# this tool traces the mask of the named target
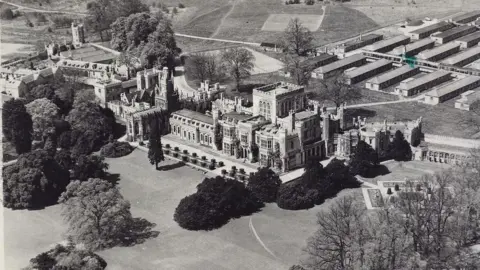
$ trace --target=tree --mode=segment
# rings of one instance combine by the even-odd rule
[[[6,139],[14,143],[17,154],[25,153],[31,150],[32,145],[33,125],[31,116],[28,113],[26,108],[24,104],[21,100],[16,99],[12,99],[7,101],[3,104],[2,113],[2,125],[3,133]]]
[[[469,127],[473,127],[478,131],[480,131],[480,99],[478,99],[473,102],[470,106],[470,111],[471,113],[465,115],[465,119],[462,120],[462,122],[465,126]]]
[[[301,85],[308,85],[308,83],[311,77],[311,73],[313,70],[313,66],[309,65],[308,62],[303,60],[299,57],[298,56],[286,55],[285,58],[286,67],[285,67],[287,72],[288,71],[296,84]]]
[[[37,99],[31,102],[26,105],[27,112],[31,115],[33,122],[33,126],[34,136],[36,139],[40,139],[46,130],[53,127],[53,121],[59,117],[59,108],[51,101],[46,98],[40,98],[42,99]]]
[[[73,165],[73,160],[71,159],[71,155],[70,151],[63,149],[61,149],[55,153],[55,160],[60,166],[66,170],[68,170],[72,169]]]
[[[273,202],[276,200],[277,192],[282,182],[277,174],[270,169],[265,167],[259,168],[257,172],[256,172],[250,177],[248,182],[247,187],[253,194],[256,197],[261,201],[267,203]]]
[[[305,27],[304,27],[298,18],[293,18],[295,19],[291,19],[284,33],[282,40],[288,50],[293,50],[296,54],[300,56],[305,54],[308,50],[312,48],[313,34]]]
[[[157,121],[152,121],[150,127],[150,131],[149,135],[150,137],[149,142],[149,146],[148,157],[152,165],[155,164],[155,168],[158,169],[158,163],[165,160],[161,142],[161,137],[158,124]]]
[[[399,130],[397,130],[395,134],[395,136],[393,140],[388,146],[387,150],[388,156],[392,158],[396,161],[411,161],[412,159],[412,153],[411,148],[409,142],[405,140],[403,133]]]
[[[313,269],[344,269],[352,270],[361,268],[355,268],[355,265],[361,255],[361,251],[357,244],[367,239],[366,232],[363,225],[364,208],[350,196],[344,196],[336,201],[329,209],[320,211],[317,215],[317,224],[319,227],[313,236],[308,239],[307,246],[305,250],[309,256],[306,265]]]
[[[100,154],[105,157],[114,158],[125,156],[129,154],[133,151],[134,148],[127,142],[121,142],[115,141],[107,144],[101,148],[101,150]]]
[[[190,230],[210,230],[218,228],[227,223],[230,218],[236,218],[253,213],[263,206],[263,203],[259,202],[255,196],[247,189],[243,183],[235,180],[228,180],[220,176],[213,178],[205,178],[197,187],[197,192],[182,199],[175,210],[174,219],[181,227]]]
[[[14,17],[13,11],[9,8],[2,8],[0,12],[0,18],[4,20],[12,20]]]
[[[241,80],[245,78],[250,76],[254,66],[255,57],[248,49],[236,47],[234,48],[227,49],[223,52],[222,57],[225,65],[226,71],[229,75],[235,79],[236,85],[236,90],[239,90]]]
[[[81,155],[76,161],[73,167],[73,178],[82,181],[86,181],[90,178],[104,178],[108,169],[108,164],[104,162],[104,158],[96,155]]]
[[[188,57],[185,63],[185,69],[186,73],[190,75],[193,78],[203,83],[207,78],[211,82],[216,82],[222,77],[221,66],[216,56],[217,55],[206,53],[199,53]]]
[[[378,155],[374,149],[370,145],[365,142],[360,140],[357,145],[354,153],[352,158],[351,158],[349,166],[350,166],[350,173],[353,175],[358,175],[362,176],[367,177],[371,174],[373,169],[379,164]]]
[[[68,233],[76,243],[83,243],[88,249],[94,249],[110,247],[122,241],[132,221],[132,217],[130,211],[130,203],[124,199],[117,187],[105,180],[93,178],[83,182],[77,180],[70,183],[58,201],[63,204],[62,210],[62,214],[69,226]]]
[[[31,209],[44,207],[49,205],[55,203],[59,196],[65,189],[69,182],[69,172],[63,168],[44,150],[36,150],[19,156],[16,163],[5,168],[3,175],[4,185],[3,184],[4,207],[15,209]]]
[[[32,89],[26,94],[26,98],[28,102],[31,102],[37,99],[40,99],[45,98],[50,100],[54,100],[53,99],[55,95],[55,91],[51,84],[41,84],[36,86]]]
[[[347,84],[345,75],[341,72],[339,72],[334,74],[331,78],[325,80],[321,80],[320,84],[315,93],[318,99],[327,100],[334,102],[337,107],[346,102],[357,100],[362,97],[360,89],[353,86]]]
[[[104,41],[104,37],[103,33],[108,29],[110,24],[113,22],[116,15],[114,11],[115,9],[115,4],[113,0],[100,0],[98,1],[92,1],[87,4],[87,13],[90,15],[86,18],[85,22],[88,28],[92,29],[94,32],[98,33],[102,41]]]

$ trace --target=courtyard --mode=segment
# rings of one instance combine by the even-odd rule
[[[119,174],[120,180],[118,184],[124,197],[130,201],[133,216],[143,218],[157,225],[152,229],[160,232],[158,237],[131,247],[118,247],[98,252],[108,263],[107,269],[156,269],[223,269],[286,269],[300,260],[305,241],[316,229],[316,213],[335,199],[329,200],[322,205],[309,210],[295,211],[282,210],[275,204],[267,204],[259,213],[233,220],[221,228],[213,231],[188,231],[179,227],[173,219],[175,208],[182,198],[194,192],[196,187],[206,175],[187,166],[173,166],[177,162],[168,160],[159,165],[170,165],[174,169],[156,171],[147,158],[147,154],[137,149],[129,155],[121,158],[107,159],[110,174]],[[31,211],[26,210],[16,211],[4,209],[4,218],[10,221],[5,224],[5,263],[15,270],[25,267],[30,259],[65,239],[66,226],[61,216],[61,207],[58,205],[39,210]],[[349,194],[361,195],[360,190],[343,190],[338,196]]]

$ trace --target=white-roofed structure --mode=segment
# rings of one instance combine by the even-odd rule
[[[430,88],[445,82],[451,79],[451,76],[449,72],[439,70],[428,74],[415,79],[402,81],[395,89],[396,93],[407,97],[412,96],[429,89]]]
[[[460,44],[459,44],[452,42],[434,48],[420,53],[417,56],[417,58],[430,61],[437,61],[445,58],[460,51]]]
[[[354,84],[391,69],[392,67],[392,62],[385,59],[381,59],[376,61],[360,67],[355,68],[355,69],[350,71],[346,71],[345,74],[347,78],[347,84]]]
[[[454,41],[457,43],[460,45],[460,48],[464,49],[472,47],[480,43],[480,31],[477,31],[477,32],[461,37]]]
[[[312,73],[312,77],[315,78],[323,79],[327,78],[336,72],[341,72],[353,67],[357,67],[362,65],[367,62],[367,58],[361,54],[356,54],[349,57],[334,62],[316,69]]]
[[[404,45],[397,47],[390,52],[388,53],[390,54],[397,55],[412,56],[416,55],[422,51],[429,49],[434,47],[435,43],[433,40],[429,39],[421,39],[421,40],[414,42],[410,44]]]
[[[438,23],[437,23],[418,29],[408,33],[411,39],[416,40],[422,39],[428,37],[432,34],[439,32],[445,31],[454,27],[454,24],[443,21]]]
[[[467,25],[463,25],[458,27],[453,28],[441,33],[437,34],[434,34],[430,37],[436,42],[440,44],[444,44],[451,41],[456,39],[457,38],[470,34],[477,31],[478,29],[474,26]]]
[[[382,40],[373,44],[366,46],[364,49],[368,51],[384,53],[389,51],[396,47],[400,46],[401,45],[405,45],[409,43],[410,42],[410,38],[406,36],[402,35],[400,35],[388,39]]]
[[[441,63],[449,65],[457,66],[462,67],[471,63],[479,59],[480,59],[480,46],[475,46],[477,47],[473,47],[446,59],[441,62]]]
[[[480,100],[480,88],[475,88],[477,89],[470,90],[465,92],[460,95],[460,98],[455,101],[455,108],[463,110],[470,111],[471,109],[472,104],[476,101]]]
[[[480,86],[480,77],[476,76],[467,76],[467,77],[457,80],[442,87],[436,88],[432,90],[425,94],[425,103],[435,105],[443,102],[457,96],[462,93],[469,90],[476,88]]]
[[[420,72],[420,67],[412,67],[409,65],[404,65],[404,66],[397,68],[394,70],[373,78],[366,82],[366,88],[372,90],[376,90],[378,91],[400,82],[405,79],[414,76]]]

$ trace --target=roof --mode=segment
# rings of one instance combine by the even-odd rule
[[[212,117],[206,115],[199,112],[194,111],[186,109],[183,109],[172,113],[174,114],[172,115],[177,115],[205,123],[212,125],[214,124],[213,119]]]
[[[89,57],[82,58],[83,61],[90,62],[100,62],[115,59],[116,57],[116,56],[110,53],[109,54],[105,54],[93,56],[89,56]]]
[[[324,66],[318,68],[314,70],[314,72],[319,73],[326,73],[331,71],[336,70],[352,63],[355,62],[359,61],[367,58],[361,54],[356,54],[334,62]]]
[[[302,111],[295,114],[295,119],[301,121],[305,119],[309,118],[316,115],[316,113],[312,111]]]
[[[457,80],[442,87],[436,88],[426,93],[426,95],[434,97],[441,97],[447,94],[455,91],[461,88],[472,84],[473,83],[480,81],[480,77],[476,76],[469,76],[462,79]]]
[[[137,86],[137,82],[136,79],[131,79],[133,80],[130,80],[122,82],[122,88],[130,88],[136,86]]]
[[[474,104],[472,103],[480,99],[480,88],[475,88],[477,89],[470,90],[462,94],[460,98],[455,101],[457,102],[469,105]]]
[[[346,72],[345,73],[346,76],[350,77],[350,78],[359,76],[365,73],[376,69],[384,66],[391,65],[392,62],[388,60],[384,59],[381,59],[374,62],[370,63],[366,65],[361,66],[353,70]]]
[[[379,34],[375,34],[371,33],[373,34],[369,34],[361,36],[361,38],[358,38],[351,40],[348,41],[343,44],[343,47],[345,47],[353,45],[369,40],[375,39],[379,37],[383,37],[384,36]]]
[[[373,83],[378,84],[388,81],[389,81],[394,78],[398,77],[406,73],[411,71],[413,69],[419,69],[419,67],[413,67],[413,68],[409,65],[403,65],[403,66],[381,75],[373,78],[368,81],[369,83]]]
[[[456,27],[453,28],[437,34],[432,35],[432,37],[441,38],[445,38],[454,35],[458,33],[472,29],[478,29],[474,26],[467,25],[464,25]]]
[[[411,32],[409,33],[414,34],[420,34],[428,32],[435,31],[444,27],[448,25],[451,25],[452,28],[454,26],[444,21],[441,21],[441,22],[434,24],[418,29]]]
[[[433,57],[444,53],[455,48],[461,47],[460,46],[458,43],[450,42],[434,48],[429,50],[424,51],[418,54],[417,57],[421,59],[425,59],[427,60]]]
[[[280,81],[280,82],[269,84],[261,87],[255,88],[254,89],[254,90],[265,93],[272,93],[275,95],[281,95],[286,93],[300,90],[302,91],[305,89],[302,86],[286,82]]]
[[[411,89],[418,86],[422,85],[428,82],[436,80],[441,77],[442,77],[447,75],[451,73],[442,70],[438,70],[433,72],[416,79],[406,82],[400,84],[399,87],[401,89]],[[404,87],[401,86],[406,86]]]
[[[41,70],[40,69],[39,74],[42,75],[43,77],[47,77],[53,75],[54,73],[52,68],[46,68]]]
[[[474,11],[468,12],[464,14],[460,15],[457,16],[452,18],[452,21],[456,22],[458,21],[462,21],[468,19],[472,19],[469,21],[473,21],[477,18],[480,17],[480,10],[476,10]]]
[[[480,31],[478,31],[473,33],[472,33],[468,35],[461,37],[457,39],[456,40],[456,41],[463,42],[469,42],[480,38]]]
[[[404,47],[406,47],[406,52],[408,52],[421,48],[430,44],[434,44],[435,42],[434,40],[426,38],[427,39],[422,39],[412,43],[408,44],[404,46],[403,45],[396,48],[391,51],[392,54],[397,54],[399,55],[404,53]]]
[[[325,60],[333,58],[336,58],[336,55],[332,55],[324,53],[321,53],[321,54],[312,58],[308,58],[301,63],[303,64],[312,65]]]
[[[223,115],[224,117],[231,118],[237,121],[241,121],[249,118],[253,115],[243,113],[235,112],[230,112]]]
[[[452,154],[467,155],[469,155],[470,154],[472,149],[456,146],[441,144],[427,143],[428,150],[432,151],[445,152]]]
[[[406,40],[410,40],[410,37],[408,37],[403,35],[399,35],[388,39],[382,40],[367,46],[365,49],[371,51],[375,51],[381,49],[385,47],[390,46],[399,42]]]
[[[280,46],[274,43],[267,42],[263,42],[259,45],[262,47],[272,47],[270,48],[280,47]]]
[[[480,54],[480,46],[476,46],[466,50],[453,56],[448,58],[441,62],[442,63],[447,64],[454,65],[464,60],[476,55]]]

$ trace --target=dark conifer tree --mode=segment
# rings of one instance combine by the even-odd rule
[[[158,168],[158,163],[164,160],[165,160],[165,158],[163,152],[161,141],[161,137],[159,128],[159,124],[157,120],[158,119],[153,119],[150,123],[149,142],[149,146],[148,157],[152,165],[155,164],[157,170]]]

